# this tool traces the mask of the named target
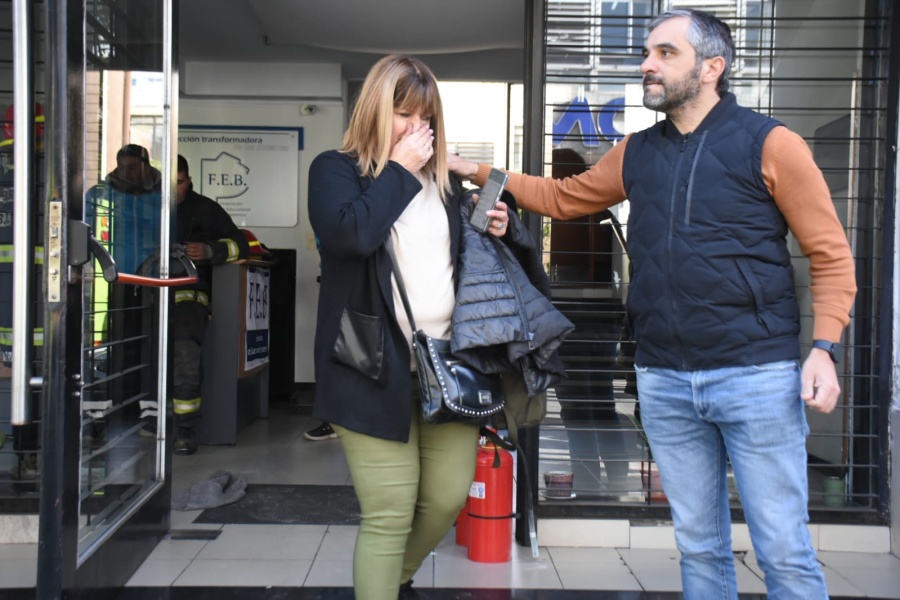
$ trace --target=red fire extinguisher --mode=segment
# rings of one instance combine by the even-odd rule
[[[488,441],[478,448],[475,477],[467,500],[468,516],[468,557],[471,561],[490,563],[506,562],[510,560],[512,543],[513,461],[512,455],[504,449],[496,446]]]

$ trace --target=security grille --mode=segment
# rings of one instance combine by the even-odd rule
[[[882,1],[840,3],[806,0],[625,1],[573,0],[545,4],[545,99],[553,117],[545,122],[544,153],[545,175],[561,178],[581,171],[596,162],[626,134],[643,129],[660,117],[642,107],[640,68],[648,18],[673,7],[707,9],[730,23],[737,47],[731,86],[740,103],[777,119],[805,138],[825,176],[857,262],[859,294],[845,338],[845,356],[839,368],[844,396],[831,416],[808,412],[810,509],[814,519],[835,521],[852,512],[855,518],[879,523],[886,472],[878,447],[886,437],[886,408],[890,399],[878,396],[883,374],[877,370],[877,338],[891,324],[880,321],[883,228],[875,218],[885,208],[886,149],[888,47],[890,4]],[[550,413],[541,428],[539,455],[543,512],[551,512],[574,495],[582,506],[665,506],[664,498],[650,481],[650,456],[639,426],[639,408],[623,315],[628,288],[627,233],[628,202],[610,211],[570,221],[543,220],[544,260],[554,286],[554,301],[578,326],[562,350],[569,376],[550,401]],[[801,340],[809,349],[812,325],[807,264],[795,240],[790,240],[802,313]],[[574,472],[572,494],[555,489],[554,471]],[[730,486],[736,509],[738,492]]]

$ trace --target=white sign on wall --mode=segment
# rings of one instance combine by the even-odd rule
[[[186,158],[195,191],[216,201],[225,209],[239,227],[295,227],[298,217],[298,153],[303,144],[303,128],[230,127],[198,126],[186,125],[179,128],[178,152]]]

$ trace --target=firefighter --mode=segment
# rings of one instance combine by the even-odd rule
[[[191,455],[198,449],[193,430],[200,417],[202,372],[202,343],[208,320],[212,317],[209,311],[212,279],[212,265],[228,263],[247,258],[250,253],[249,243],[243,232],[236,226],[226,211],[216,202],[193,191],[187,160],[179,154],[177,170],[177,242],[184,245],[187,256],[197,264],[199,283],[175,289],[175,306],[173,310],[173,402],[177,428],[174,452],[180,455]],[[156,416],[148,412],[144,427],[149,429],[155,436]]]

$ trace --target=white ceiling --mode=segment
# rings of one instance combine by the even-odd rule
[[[180,0],[179,5],[179,61],[300,62],[340,63],[347,80],[362,79],[372,64],[383,55],[390,53],[412,54],[424,60],[441,80],[522,81],[524,65],[524,16],[526,0]]]

